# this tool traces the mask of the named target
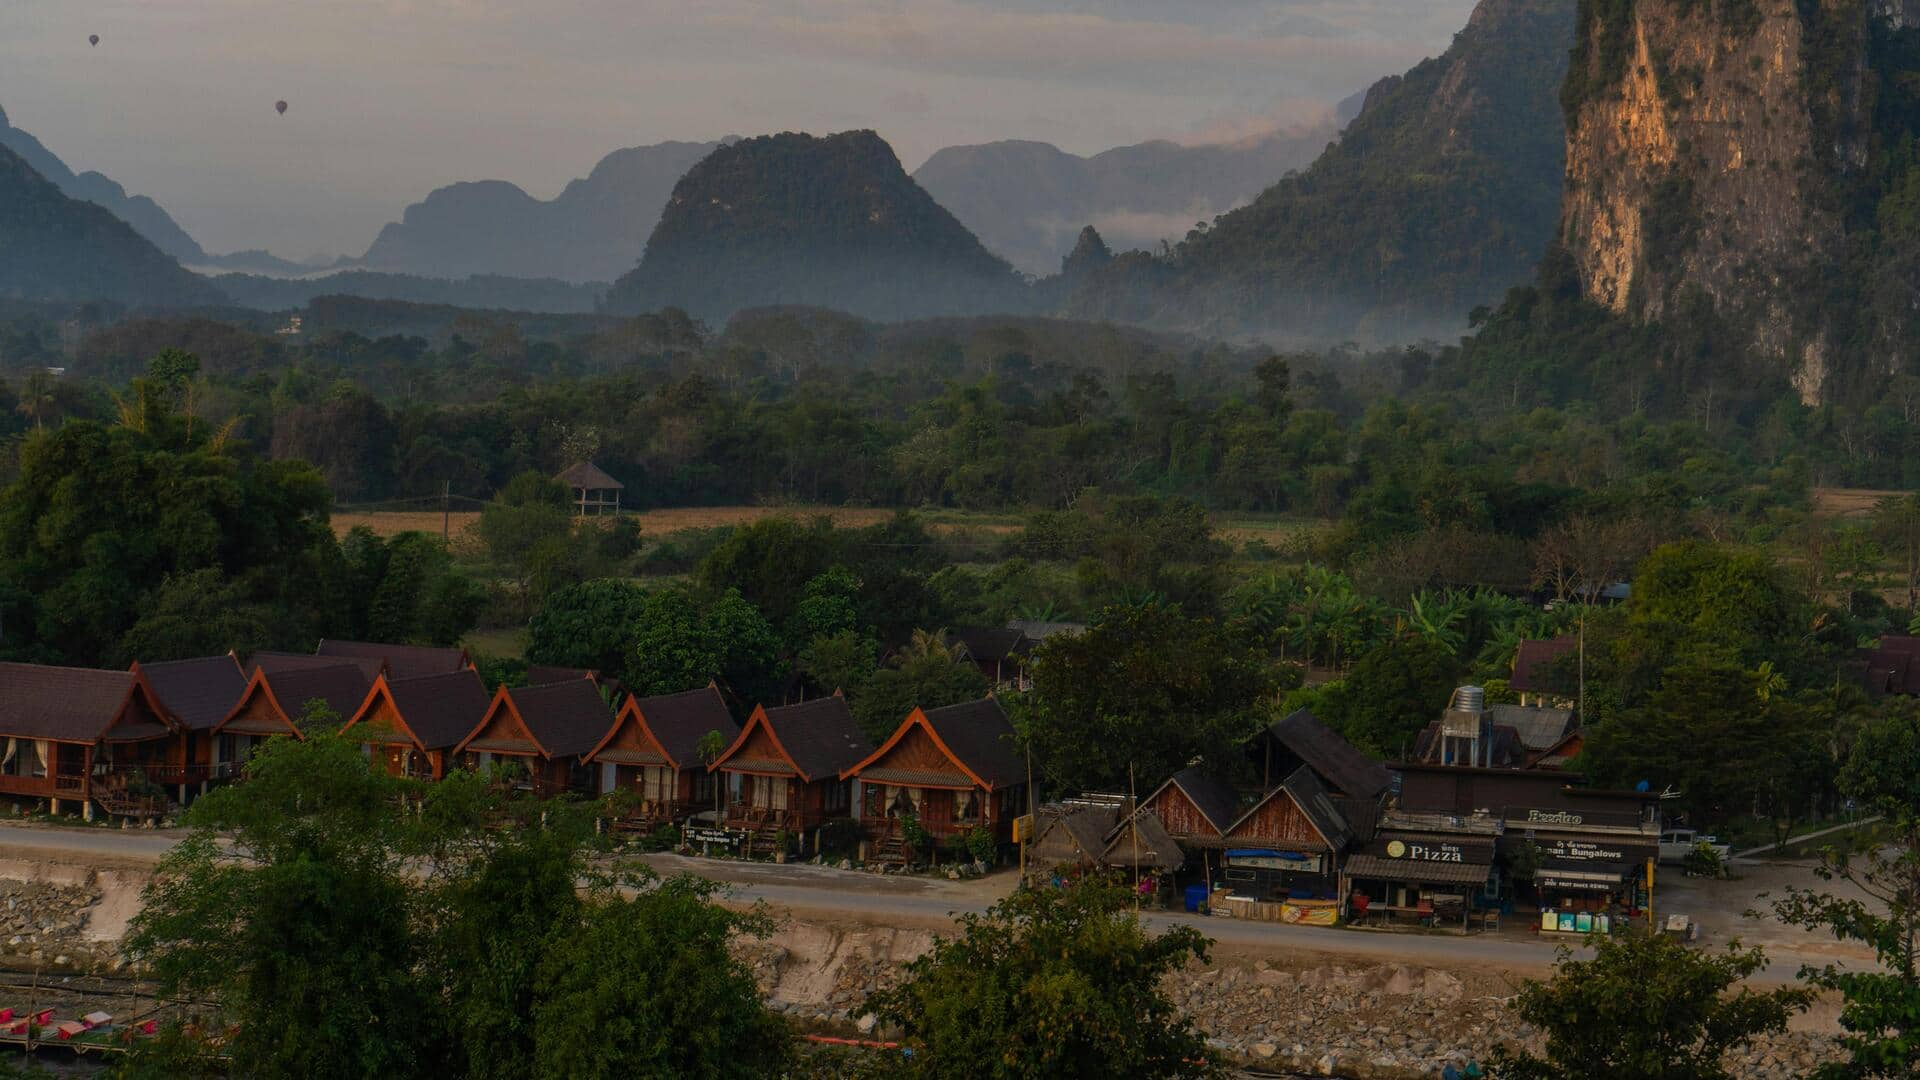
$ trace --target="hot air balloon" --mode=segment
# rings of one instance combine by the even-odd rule
[[[283,115],[288,111],[288,103],[283,100],[276,102],[275,107],[278,114]]]
[[[89,35],[89,41],[91,46],[97,47],[101,39],[97,34]]]

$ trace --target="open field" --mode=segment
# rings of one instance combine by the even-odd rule
[[[1833,488],[1813,488],[1812,493],[1812,508],[1816,516],[1832,518],[1864,518],[1870,514],[1875,503],[1884,498],[1905,495],[1906,492],[1886,490]]]
[[[660,537],[684,530],[740,525],[771,517],[808,518],[829,515],[839,527],[862,527],[886,522],[896,511],[889,508],[855,508],[797,505],[666,508],[637,512],[625,515],[637,521],[644,535]],[[362,524],[385,538],[404,531],[441,532],[444,524],[452,537],[460,537],[476,524],[480,515],[473,511],[455,511],[445,517],[438,511],[344,511],[333,514],[332,525],[339,536]],[[1278,548],[1313,526],[1309,522],[1275,515],[1224,514],[1214,518],[1221,537],[1238,546],[1256,538]],[[980,513],[964,511],[916,511],[935,533],[969,532],[1008,535],[1020,528],[1024,517],[1017,513]]]

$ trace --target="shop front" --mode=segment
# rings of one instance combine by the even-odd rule
[[[1657,859],[1657,834],[1635,814],[1543,814],[1542,811],[1509,811],[1502,847],[1511,864],[1533,866],[1532,880],[1543,912],[1628,914],[1646,907],[1647,866]]]
[[[1416,921],[1433,925],[1469,925],[1478,898],[1486,893],[1494,876],[1495,844],[1491,836],[1404,832],[1384,832],[1359,853],[1349,857],[1344,868],[1346,906],[1350,920]]]

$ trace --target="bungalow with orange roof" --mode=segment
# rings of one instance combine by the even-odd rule
[[[217,778],[213,765],[216,740],[214,732],[244,693],[248,680],[236,658],[231,654],[154,663],[134,662],[129,671],[160,707],[162,717],[176,732],[164,761],[150,762],[142,769],[147,780],[175,789],[178,800],[185,804],[195,789],[204,793],[210,781]]]
[[[477,671],[471,667],[446,673],[403,678],[377,677],[365,700],[342,730],[361,740],[376,768],[393,776],[437,780],[445,776],[449,755],[486,715],[492,702]]]
[[[277,736],[304,737],[301,728],[308,706],[317,702],[342,721],[355,715],[367,698],[371,684],[362,667],[354,663],[342,662],[324,667],[271,671],[256,667],[239,700],[214,730],[213,769],[231,775],[238,772],[261,739]]]
[[[512,689],[500,687],[482,718],[454,749],[463,768],[485,769],[497,764],[518,764],[526,772],[514,782],[542,799],[592,789],[591,772],[581,759],[603,741],[615,718],[593,681],[583,679]]]
[[[726,828],[751,833],[753,851],[768,848],[779,831],[798,837],[826,822],[850,817],[852,784],[842,773],[872,753],[872,744],[863,736],[843,696],[838,693],[803,703],[773,708],[758,706],[731,745],[708,767],[725,782],[723,821]]]
[[[47,799],[52,812],[61,812],[63,800],[72,800],[90,820],[95,799],[113,813],[156,814],[165,810],[165,798],[132,802],[126,780],[144,763],[163,760],[174,732],[147,687],[130,672],[0,662],[0,795]],[[95,781],[97,765],[103,776]]]
[[[911,814],[936,843],[983,828],[1000,844],[1011,842],[1011,820],[1025,811],[1026,769],[1011,723],[996,699],[988,698],[930,710],[914,709],[883,745],[841,773],[843,779],[859,780],[862,790],[861,824],[873,859],[904,858],[900,820]]]
[[[619,711],[613,727],[586,756],[586,764],[599,770],[599,792],[632,791],[640,797],[637,820],[650,823],[675,823],[698,811],[716,808],[716,779],[698,753],[702,740],[715,733],[729,746],[741,733],[716,685],[711,684],[698,690],[643,698],[629,697]]]

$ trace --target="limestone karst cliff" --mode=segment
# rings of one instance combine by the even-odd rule
[[[1837,380],[1900,370],[1907,304],[1881,302],[1913,261],[1900,229],[1888,230],[1888,210],[1905,219],[1899,199],[1908,166],[1898,145],[1915,130],[1911,80],[1916,0],[1582,0],[1575,51],[1562,95],[1569,141],[1560,236],[1588,298],[1639,322],[1659,322],[1704,305],[1761,358],[1783,367],[1805,403],[1830,398]]]

